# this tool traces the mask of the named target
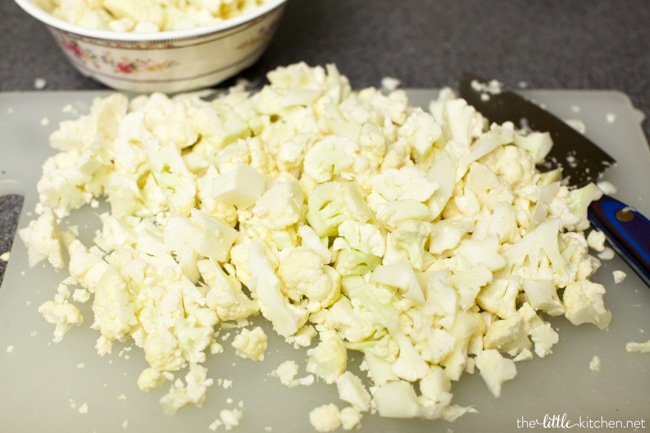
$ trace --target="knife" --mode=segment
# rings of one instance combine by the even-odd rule
[[[459,95],[490,121],[500,124],[509,121],[519,127],[534,131],[549,132],[554,144],[545,160],[538,168],[543,171],[561,167],[564,179],[570,187],[581,187],[591,182],[596,183],[606,169],[614,165],[615,160],[585,136],[566,123],[537,104],[510,90],[504,88],[496,80],[488,81],[470,73],[463,73],[459,83]],[[650,287],[650,220],[635,209],[608,195],[604,194],[600,199],[591,203],[588,212],[588,216],[593,225],[604,233],[612,247],[638,275],[644,283]]]

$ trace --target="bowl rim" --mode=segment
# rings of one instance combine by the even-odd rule
[[[83,37],[120,42],[148,42],[165,41],[181,39],[189,39],[218,33],[247,23],[272,11],[280,6],[288,0],[268,0],[263,4],[252,10],[217,23],[189,29],[156,32],[152,33],[118,32],[86,28],[55,17],[35,4],[32,0],[14,0],[22,9],[34,18],[51,27],[71,34],[75,34]]]

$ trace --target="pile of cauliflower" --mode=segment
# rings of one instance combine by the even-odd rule
[[[54,16],[65,21],[90,29],[103,30],[118,32],[150,33],[189,29],[217,23],[256,9],[268,0],[108,0],[42,0],[43,7]]]
[[[574,324],[591,323],[606,329],[612,316],[603,304],[604,287],[589,280],[600,262],[588,253],[586,207],[602,194],[594,184],[571,190],[562,184],[560,170],[539,173],[535,168],[553,144],[548,133],[519,131],[511,124],[492,124],[448,88],[426,110],[410,105],[405,91],[370,88],[354,91],[335,66],[313,67],[300,63],[270,71],[267,85],[254,93],[239,85],[209,101],[196,94],[125,96],[119,93],[95,100],[89,114],[64,122],[51,136],[51,146],[59,151],[44,164],[35,219],[20,231],[33,266],[44,260],[69,272],[54,298],[39,307],[46,319],[55,324],[55,341],[84,320],[76,303],[91,301],[99,355],[110,352],[113,342],[131,341],[143,350],[149,366],[137,381],[143,391],[172,383],[161,403],[169,414],[188,404],[201,405],[212,382],[203,363],[218,345],[215,338],[222,324],[244,327],[233,343],[241,357],[263,360],[270,328],[293,345],[306,348],[307,371],[320,380],[336,386],[346,409],[329,403],[312,411],[311,422],[320,431],[357,426],[364,411],[382,416],[453,420],[473,409],[452,404],[452,383],[477,368],[493,395],[499,397],[503,383],[516,377],[516,362],[550,354],[559,337],[545,317],[563,315]],[[74,227],[63,229],[61,223],[73,210],[107,201],[110,210],[98,214],[101,226],[90,246],[82,243]],[[362,352],[367,379],[347,370],[348,351]],[[261,314],[271,326],[251,329],[246,319]]]

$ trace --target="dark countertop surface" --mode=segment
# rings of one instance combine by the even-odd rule
[[[290,0],[280,26],[269,48],[259,62],[240,75],[251,80],[263,78],[267,71],[278,66],[304,61],[311,65],[336,64],[341,72],[349,78],[354,87],[379,86],[383,77],[399,78],[402,88],[437,88],[454,85],[461,72],[467,69],[488,78],[496,78],[508,86],[547,89],[602,89],[623,91],[646,117],[650,114],[650,0],[592,0],[588,1],[538,0]],[[81,75],[68,64],[45,28],[24,12],[11,0],[0,0],[0,92],[35,91],[35,79],[45,79],[45,91],[90,90],[106,89],[102,85]],[[16,218],[22,204],[19,197],[0,198],[0,254],[10,250]],[[650,120],[642,123],[646,137],[650,136]],[[0,259],[0,282],[4,271],[4,262]]]

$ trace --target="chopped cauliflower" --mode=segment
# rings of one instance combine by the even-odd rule
[[[606,330],[612,317],[605,305],[605,287],[590,280],[605,254],[612,254],[599,231],[588,231],[587,207],[603,193],[593,184],[572,191],[562,183],[560,170],[540,173],[536,168],[553,145],[548,132],[517,132],[512,123],[490,125],[483,116],[447,88],[426,110],[410,105],[404,90],[368,88],[356,91],[334,65],[313,68],[301,62],[268,72],[268,84],[252,94],[240,84],[208,101],[195,94],[112,95],[95,100],[87,115],[63,123],[50,139],[56,154],[46,160],[38,187],[37,217],[20,231],[32,267],[43,261],[67,274],[51,300],[38,309],[54,327],[55,342],[83,321],[78,304],[87,303],[93,314],[89,327],[98,334],[95,347],[100,356],[109,353],[116,340],[142,349],[146,363],[136,382],[144,393],[171,383],[159,403],[171,415],[187,405],[202,406],[212,383],[204,364],[225,350],[217,340],[221,329],[240,329],[231,343],[237,355],[254,360],[264,360],[272,331],[304,354],[306,375],[298,377],[298,362],[285,360],[271,373],[287,386],[310,385],[319,380],[336,387],[340,405],[326,402],[308,415],[316,431],[353,430],[367,411],[385,417],[454,420],[474,409],[453,404],[452,386],[464,374],[478,371],[495,398],[518,372],[515,363],[551,355],[560,335],[545,318],[564,315],[572,324],[592,323]],[[128,14],[144,14],[145,6],[126,5],[124,0],[106,0],[119,28],[156,28],[162,10],[138,24],[128,22]],[[90,236],[65,225],[76,209],[105,201],[107,209],[93,213],[99,226]],[[355,376],[348,370],[348,351],[358,352],[368,377]],[[210,428],[238,426],[241,412],[223,412]],[[223,9],[258,5],[258,1],[220,3]],[[253,315],[265,324],[247,329]],[[628,350],[646,350],[646,343],[628,346]]]

